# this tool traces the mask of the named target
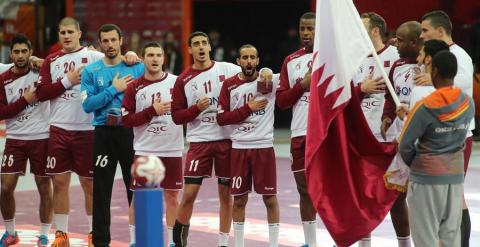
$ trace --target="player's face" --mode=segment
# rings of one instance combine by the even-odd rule
[[[77,50],[80,46],[81,31],[77,29],[77,26],[72,24],[73,25],[60,25],[59,28],[59,41],[61,45],[63,50],[67,52],[71,52]]]
[[[420,37],[424,42],[429,40],[436,39],[441,39],[441,35],[438,29],[434,28],[431,24],[429,19],[422,21],[421,25],[422,31]]]
[[[145,67],[148,72],[152,74],[155,74],[159,72],[162,72],[162,68],[164,61],[164,53],[162,48],[158,47],[149,47],[145,49],[144,61]]]
[[[314,41],[315,33],[315,19],[300,19],[299,28],[299,35],[303,46],[308,50],[313,50]]]
[[[116,30],[111,30],[113,31],[105,32],[101,32],[100,35],[100,40],[99,40],[101,48],[107,58],[113,59],[121,55],[121,51],[122,39],[119,35]]]
[[[28,48],[29,47],[25,44],[19,43],[14,45],[11,51],[10,56],[11,59],[14,64],[15,67],[20,68],[22,69],[27,67],[29,62],[29,59],[32,54],[32,50]]]
[[[257,50],[254,48],[242,48],[240,52],[239,58],[237,58],[237,64],[241,67],[242,73],[246,76],[252,76],[255,74],[257,65],[259,64],[259,59],[257,54]]]
[[[196,36],[192,38],[189,49],[189,52],[192,56],[194,61],[200,62],[204,62],[210,60],[210,56],[209,52],[211,51],[211,47],[208,41],[207,37],[201,36]]]
[[[418,54],[418,50],[416,51],[415,41],[410,39],[410,36],[407,29],[403,28],[399,28],[396,33],[397,44],[397,48],[399,53],[400,58],[409,58],[414,57],[412,58],[417,58]]]

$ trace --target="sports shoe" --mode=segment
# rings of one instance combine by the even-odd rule
[[[88,247],[94,247],[93,240],[93,234],[91,231],[88,235]]]
[[[55,239],[51,246],[52,247],[69,247],[70,245],[68,235],[67,233],[60,231],[56,231],[55,235]]]
[[[131,244],[130,243],[129,247],[135,247],[135,243]]]
[[[174,245],[173,243],[168,246],[170,247],[176,247],[175,244]]]
[[[45,235],[40,235],[39,237],[38,235],[37,246],[38,247],[48,247],[48,245],[49,241],[47,236]]]
[[[16,244],[20,241],[20,239],[16,231],[14,234],[10,234],[7,230],[3,235],[1,239],[0,240],[0,247],[7,247]]]
[[[303,244],[305,245],[299,246],[302,247],[308,247],[308,244]]]

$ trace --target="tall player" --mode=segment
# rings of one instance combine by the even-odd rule
[[[122,121],[126,127],[133,127],[134,135],[134,147],[136,158],[151,155],[159,156],[165,167],[165,177],[160,186],[164,189],[164,195],[166,207],[166,221],[168,229],[168,238],[170,247],[175,247],[173,240],[172,231],[176,217],[176,211],[178,204],[178,193],[182,188],[183,184],[182,163],[182,154],[184,148],[183,133],[183,127],[175,124],[171,117],[171,101],[172,97],[171,93],[177,77],[162,70],[164,59],[164,51],[160,45],[156,43],[147,43],[142,50],[142,57],[144,58],[145,74],[136,80],[129,84],[125,92],[122,105]],[[135,246],[135,228],[131,226],[130,247]],[[130,224],[134,226],[134,219],[133,200],[130,209]],[[143,187],[132,178],[131,190]]]
[[[50,229],[53,214],[52,201],[52,185],[51,178],[45,174],[49,132],[48,122],[49,102],[38,103],[35,91],[39,75],[30,69],[28,63],[33,50],[31,44],[26,36],[18,34],[12,38],[10,49],[10,56],[14,66],[0,76],[0,120],[6,120],[6,132],[7,136],[2,163],[0,168],[1,180],[0,207],[6,230],[0,240],[0,246],[5,247],[19,243],[19,237],[15,229],[15,200],[14,191],[20,175],[25,175],[27,158],[30,163],[30,170],[34,175],[40,198],[39,214],[40,218],[40,235],[36,246],[48,247],[48,234]]]
[[[397,45],[400,59],[394,62],[389,74],[389,78],[392,83],[400,102],[408,107],[410,106],[411,93],[414,86],[414,78],[418,70],[417,59],[424,42],[420,39],[421,30],[420,23],[414,21],[410,21],[402,24],[396,31]],[[391,210],[392,221],[397,235],[398,243],[399,247],[410,246],[410,232],[408,216],[408,207],[406,203],[406,194],[402,193],[397,199]],[[391,95],[388,93],[385,94],[385,103],[383,109],[381,126],[380,128],[383,139],[388,142],[396,141],[400,133],[402,127],[402,123],[395,115],[396,108]],[[368,242],[365,246],[371,246]]]
[[[361,14],[362,20],[368,33],[374,47],[381,61],[382,68],[379,68],[373,56],[368,56],[361,66],[360,71],[357,75],[354,81],[359,83],[358,88],[363,96],[362,103],[362,110],[369,125],[370,129],[379,142],[385,142],[381,134],[381,119],[384,106],[385,96],[385,85],[381,73],[381,69],[385,70],[388,76],[395,61],[399,60],[399,55],[396,47],[384,44],[385,37],[387,28],[385,20],[379,15],[373,12]],[[408,208],[404,198],[400,197],[392,207],[390,211],[393,225],[396,232],[398,244],[399,247],[406,247],[410,246],[410,236],[408,220]],[[359,241],[359,246],[362,247],[371,245],[370,235]]]
[[[101,26],[97,33],[101,49],[104,54],[104,58],[86,67],[82,73],[81,79],[82,103],[84,111],[88,113],[94,113],[93,125],[95,129],[94,145],[93,154],[89,157],[94,161],[93,192],[93,242],[96,247],[108,246],[111,240],[110,233],[110,210],[112,190],[117,163],[121,166],[124,183],[127,189],[127,197],[130,206],[132,193],[128,189],[130,185],[130,174],[134,156],[133,143],[133,130],[124,126],[121,120],[121,105],[126,87],[132,80],[141,76],[144,72],[144,65],[139,63],[129,67],[123,60],[121,49],[123,38],[122,32],[119,27],[113,24],[106,24]]]
[[[457,59],[458,66],[458,71],[454,79],[454,85],[462,90],[466,94],[471,97],[473,93],[473,67],[472,60],[468,54],[458,45],[453,42],[452,35],[452,24],[448,15],[442,11],[433,11],[424,15],[421,22],[422,30],[421,38],[425,41],[433,39],[443,40],[445,42],[450,46],[450,51],[454,54]],[[469,241],[471,229],[470,217],[464,196],[461,230],[461,246],[465,247],[469,246]],[[467,135],[465,143],[464,158],[464,169],[466,174],[472,150],[473,135],[471,131]],[[470,130],[475,129],[475,123],[473,119],[470,125]]]
[[[309,98],[310,93],[309,91],[311,76],[312,59],[315,31],[315,13],[307,12],[301,16],[299,23],[299,35],[304,47],[285,58],[280,74],[280,87],[277,92],[277,105],[282,109],[293,108],[293,114],[291,126],[291,148],[292,164],[291,169],[295,179],[300,197],[300,214],[304,231],[306,246],[312,247],[316,246],[316,211],[308,193],[305,175],[305,147]]]
[[[269,247],[278,247],[279,229],[279,219],[280,213],[277,199],[276,166],[275,155],[273,147],[273,131],[275,100],[275,92],[278,85],[278,80],[273,81],[267,76],[260,77],[256,69],[259,63],[258,51],[255,47],[247,44],[239,48],[239,56],[236,61],[242,67],[242,72],[226,80],[222,86],[219,102],[219,109],[217,120],[220,126],[229,125],[231,132],[230,137],[232,141],[231,162],[231,193],[234,197],[232,216],[233,220],[235,247],[244,247],[244,239],[245,210],[248,199],[248,195],[252,190],[252,182],[255,192],[261,195],[267,210],[267,216],[269,232]]]
[[[231,224],[231,218],[232,202],[230,194],[230,156],[231,144],[228,133],[216,123],[218,98],[223,81],[241,71],[238,66],[228,63],[210,60],[211,45],[207,34],[200,32],[193,32],[188,39],[189,51],[193,59],[193,65],[186,70],[178,77],[173,90],[172,115],[173,121],[177,124],[187,124],[187,141],[191,143],[187,155],[184,173],[185,185],[181,202],[177,211],[177,219],[173,230],[174,240],[177,246],[186,246],[190,219],[192,215],[194,203],[204,178],[211,176],[213,168],[218,181],[218,189],[220,204],[219,217],[220,221],[218,246],[227,246]]]
[[[92,220],[92,183],[93,167],[91,158],[93,142],[93,129],[91,125],[92,115],[83,112],[80,94],[80,74],[82,67],[102,58],[103,54],[99,52],[90,50],[85,47],[80,46],[80,38],[82,33],[76,20],[67,16],[59,22],[59,41],[62,46],[62,50],[51,54],[46,58],[40,72],[40,78],[37,93],[40,101],[51,100],[50,133],[46,173],[53,176],[54,221],[57,228],[55,241],[51,246],[58,247],[69,246],[68,231],[69,204],[69,196],[70,180],[72,171],[78,175],[85,198],[85,207],[90,229]],[[89,242],[92,237],[89,233]]]

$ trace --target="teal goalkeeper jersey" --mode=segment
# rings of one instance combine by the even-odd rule
[[[84,111],[88,113],[94,112],[93,126],[100,126],[107,125],[107,115],[112,115],[119,118],[121,117],[121,105],[123,100],[124,92],[118,92],[112,84],[113,77],[118,73],[120,78],[129,74],[135,79],[144,74],[144,64],[142,63],[136,64],[132,66],[127,66],[124,62],[111,66],[106,66],[102,59],[84,68],[81,77],[81,85],[82,103]]]

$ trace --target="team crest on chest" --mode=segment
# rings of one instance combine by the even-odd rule
[[[99,86],[103,86],[104,85],[104,81],[103,77],[98,77],[97,79],[97,83]]]
[[[196,83],[192,83],[191,86],[191,90],[194,91],[198,91],[198,88]]]

